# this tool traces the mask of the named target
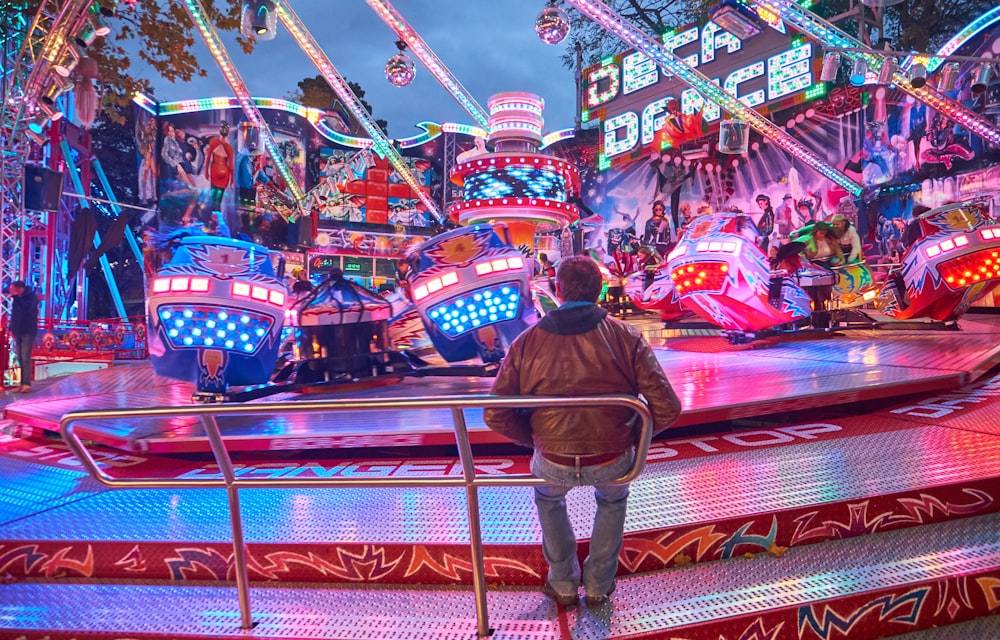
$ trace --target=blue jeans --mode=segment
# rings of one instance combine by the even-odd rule
[[[32,353],[35,334],[15,335],[15,348],[16,354],[20,368],[21,385],[30,386],[32,381]]]
[[[549,566],[547,581],[559,595],[576,594],[581,583],[581,569],[577,555],[576,539],[567,513],[565,496],[574,486],[594,486],[597,509],[590,540],[589,553],[583,564],[582,581],[588,596],[605,596],[611,591],[618,566],[618,558],[622,545],[629,484],[616,485],[608,483],[621,477],[631,468],[634,453],[630,451],[606,464],[594,466],[564,466],[547,460],[536,450],[531,461],[531,472],[550,484],[535,487],[535,500],[542,532],[544,554]]]

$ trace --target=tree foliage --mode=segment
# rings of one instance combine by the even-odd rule
[[[563,65],[572,69],[576,63],[576,48],[579,43],[582,56],[582,63],[585,67],[594,64],[607,57],[629,49],[617,37],[613,36],[581,14],[563,0],[556,3],[568,12],[572,26],[565,53],[562,57]],[[650,34],[660,35],[689,22],[688,3],[683,0],[607,0],[606,4],[620,14],[628,21]]]
[[[321,74],[314,77],[306,78],[297,83],[298,89],[290,92],[287,98],[305,106],[323,110],[330,110],[338,100],[338,97],[326,79]],[[359,84],[348,80],[348,85],[371,116],[373,108],[364,98],[366,92]],[[376,119],[376,123],[383,131],[387,131],[388,125],[384,119]]]
[[[128,104],[137,91],[153,94],[155,90],[149,77],[151,73],[172,82],[187,82],[197,76],[204,77],[207,73],[196,57],[195,40],[199,37],[182,2],[143,1],[131,4],[124,2],[117,2],[117,13],[106,20],[113,31],[106,37],[96,39],[86,50],[86,55],[97,62],[103,91],[102,100],[108,114],[118,119],[119,113],[112,106]],[[201,0],[202,6],[218,32],[238,32],[241,19],[241,3],[230,0]],[[239,35],[237,41],[245,53],[252,52],[254,42]],[[34,16],[40,4],[39,0],[30,0],[28,9]],[[99,0],[101,5],[109,8],[116,5],[112,0]]]

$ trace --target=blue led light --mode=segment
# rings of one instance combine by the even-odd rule
[[[515,197],[534,198],[565,201],[567,194],[565,178],[552,170],[531,168],[520,166],[513,166],[500,169],[493,168],[489,170],[467,176],[464,183],[464,197],[466,201],[506,197]]]
[[[273,318],[267,315],[238,309],[229,309],[224,307],[201,305],[173,305],[159,310],[159,317],[165,320],[171,319],[170,326],[166,328],[170,346],[175,349],[184,348],[222,347],[244,354],[253,354],[262,345],[274,323]],[[239,318],[239,325],[235,322],[223,322],[230,318]]]
[[[428,311],[428,316],[443,333],[450,337],[456,337],[470,330],[483,326],[516,318],[520,300],[520,286],[515,282],[485,287],[469,293],[465,293],[437,305]]]

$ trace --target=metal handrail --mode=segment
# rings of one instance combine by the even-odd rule
[[[479,513],[478,488],[482,486],[532,486],[546,483],[530,473],[480,477],[476,472],[464,414],[465,408],[503,409],[616,406],[632,409],[639,418],[635,456],[629,472],[611,483],[621,484],[633,481],[643,470],[652,435],[652,417],[645,403],[633,396],[621,395],[557,397],[472,395],[468,396],[434,396],[416,399],[402,398],[328,400],[231,405],[203,405],[83,411],[67,413],[59,423],[66,443],[92,477],[106,486],[118,488],[223,488],[227,490],[234,549],[234,561],[243,630],[252,628],[247,562],[238,492],[240,488],[309,488],[318,486],[362,487],[464,487],[466,492],[472,559],[472,576],[476,603],[478,635],[483,638],[490,634],[487,609],[485,573]],[[392,477],[336,477],[298,478],[236,477],[232,461],[217,422],[218,417],[353,411],[379,411],[388,409],[404,410],[429,409],[449,409],[452,414],[463,475],[459,477],[396,478]],[[105,419],[192,416],[200,417],[221,474],[219,478],[114,478],[103,471],[75,431],[77,423]]]

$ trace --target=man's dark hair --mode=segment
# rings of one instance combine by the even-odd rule
[[[23,289],[27,287],[25,281],[21,280],[16,280],[11,283],[10,287],[13,288]]]
[[[765,194],[758,194],[755,199],[756,202],[765,201],[769,204],[770,204],[770,197]]]
[[[561,261],[556,278],[559,293],[564,301],[579,301],[596,303],[598,299],[603,286],[603,277],[597,264],[591,258],[584,256],[574,256]]]

